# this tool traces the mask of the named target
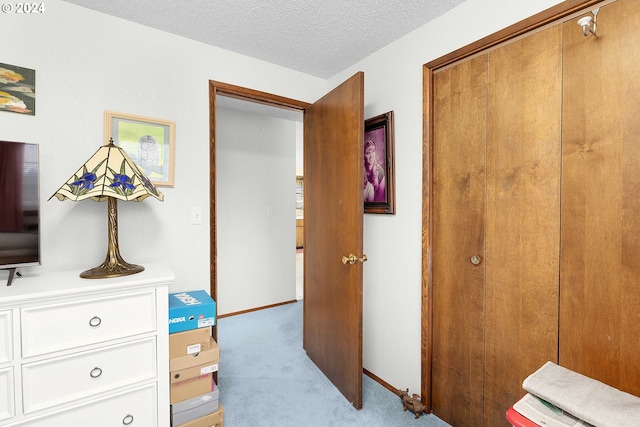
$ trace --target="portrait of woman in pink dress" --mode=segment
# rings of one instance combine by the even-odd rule
[[[364,209],[365,213],[395,214],[394,162],[393,157],[394,146],[393,111],[365,120],[363,148],[364,169],[363,180]]]
[[[366,183],[365,184],[365,202],[382,202],[386,201],[386,175],[383,165],[385,160],[380,161],[376,144],[373,140],[369,139],[364,143],[364,159]]]

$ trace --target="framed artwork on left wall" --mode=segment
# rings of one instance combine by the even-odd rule
[[[30,115],[35,115],[35,101],[36,97],[35,88],[35,70],[14,65],[0,63],[0,111],[5,111]]]
[[[171,121],[109,111],[105,111],[105,145],[112,137],[115,144],[123,149],[136,164],[142,169],[153,184],[162,187],[174,187],[175,146],[175,122]]]

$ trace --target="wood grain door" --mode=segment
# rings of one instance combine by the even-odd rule
[[[342,263],[342,257],[352,254],[361,259],[363,253],[363,182],[364,164],[363,149],[364,127],[364,73],[358,73],[305,110],[304,121],[305,218],[304,303],[303,345],[308,355],[357,410],[362,407],[362,293],[363,263],[357,262],[353,265]]]
[[[560,208],[561,30],[555,26],[438,72],[434,76],[433,219],[433,323],[432,398],[433,412],[454,426],[508,426],[505,411],[523,395],[522,381],[545,362],[557,360]]]
[[[565,23],[563,126],[561,309],[560,314],[560,364],[635,395],[640,395],[640,355],[638,344],[640,333],[640,40],[637,33],[640,20],[640,2],[621,0],[601,8],[598,14],[597,37],[585,37],[576,28],[577,18]]]
[[[432,411],[453,426],[481,426],[483,417],[484,320],[485,265],[484,258],[486,139],[486,55],[485,54],[434,74],[433,214],[433,252],[432,280],[433,298]],[[471,262],[473,256],[479,256],[477,265]]]
[[[508,426],[504,412],[523,395],[522,381],[547,361],[557,361],[558,353],[559,246],[560,224],[561,111],[562,103],[562,32],[559,24],[491,51],[488,59],[486,249],[484,426]]]

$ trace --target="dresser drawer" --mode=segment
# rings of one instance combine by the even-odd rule
[[[86,397],[156,377],[157,373],[156,360],[156,341],[153,337],[131,342],[23,365],[22,370],[24,412],[29,413],[80,398]]]
[[[0,369],[0,421],[13,417],[15,412],[14,396],[13,389],[14,391],[13,376],[13,367]]]
[[[24,427],[75,427],[86,426],[95,427],[115,427],[119,426],[142,427],[158,426],[157,411],[157,396],[156,383],[131,391],[115,395],[104,399],[32,420],[17,425]]]
[[[22,334],[22,357],[30,357],[47,353],[144,333],[156,331],[155,290],[100,298],[82,300],[58,304],[25,308],[21,310]]]
[[[13,360],[13,346],[12,323],[12,311],[0,311],[0,363],[7,362]]]

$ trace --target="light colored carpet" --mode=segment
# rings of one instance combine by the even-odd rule
[[[403,412],[400,398],[363,374],[363,409],[357,412],[316,366],[310,361],[302,347],[302,301],[290,304],[220,319],[218,325],[218,335],[221,354],[218,377],[220,392],[220,400],[225,412],[225,427],[403,427],[407,426],[424,427],[444,427],[448,425],[433,415],[423,415],[417,420],[410,411]]]

